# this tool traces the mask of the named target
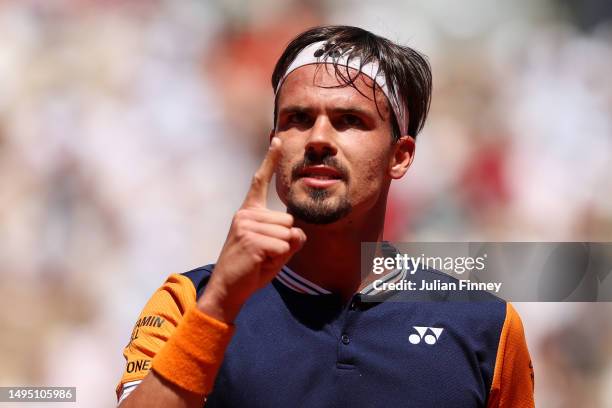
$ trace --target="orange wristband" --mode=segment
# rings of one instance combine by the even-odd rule
[[[212,389],[216,375],[224,357],[224,353],[231,339],[235,327],[219,321],[200,311],[197,307],[193,307],[185,313],[175,332],[154,358],[152,362],[152,369],[159,375],[168,381],[186,390],[199,394],[207,395]]]

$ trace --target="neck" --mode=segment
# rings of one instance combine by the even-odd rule
[[[296,253],[288,263],[289,267],[298,274],[324,288],[340,295],[344,301],[349,300],[361,285],[361,242],[378,242],[382,241],[385,215],[385,202],[360,217],[350,215],[341,220],[329,225],[315,225],[296,220],[296,226],[302,228],[306,234],[307,241],[300,251]]]

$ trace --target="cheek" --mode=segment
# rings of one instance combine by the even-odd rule
[[[380,189],[380,187],[385,179],[388,165],[388,152],[383,151],[379,147],[370,149],[369,154],[365,155],[354,161],[352,183],[355,187],[355,192],[357,195],[361,191],[371,191]]]

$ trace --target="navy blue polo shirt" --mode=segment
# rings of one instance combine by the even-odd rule
[[[293,273],[285,267],[273,282],[255,293],[243,307],[235,322],[236,331],[227,350],[212,393],[208,396],[206,407],[451,407],[485,407],[492,383],[497,351],[506,312],[506,304],[498,299],[476,302],[366,302],[362,293],[355,294],[348,304],[343,304],[339,296],[325,291]],[[213,269],[212,264],[184,274],[193,282],[198,298],[202,293]],[[305,286],[310,292],[298,291]]]

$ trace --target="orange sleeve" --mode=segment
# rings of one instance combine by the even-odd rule
[[[178,274],[172,274],[152,296],[146,304],[134,326],[129,342],[123,350],[123,355],[126,361],[124,372],[116,389],[118,399],[125,398],[148,373],[151,368],[151,361],[174,332],[186,311],[196,304],[196,292],[192,282],[188,277]]]
[[[534,377],[532,363],[526,343],[521,319],[514,307],[508,302],[506,309],[506,315],[499,342],[493,379],[488,401],[487,408],[525,408],[534,407]]]

